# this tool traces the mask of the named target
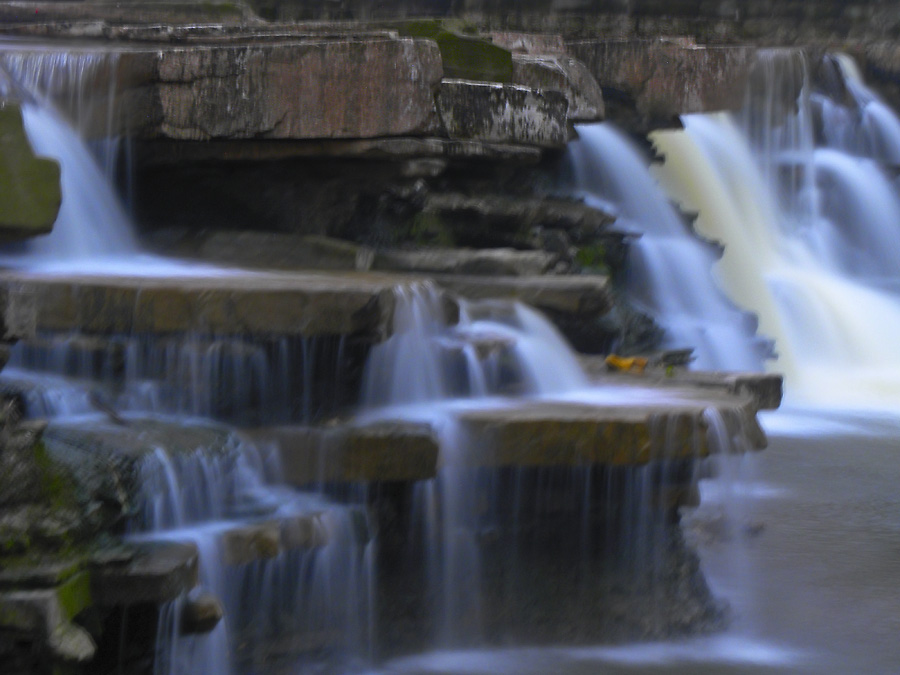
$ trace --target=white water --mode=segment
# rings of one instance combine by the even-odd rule
[[[632,299],[652,314],[666,331],[665,346],[672,348],[694,348],[696,368],[709,370],[724,369],[752,371],[761,370],[767,347],[754,334],[755,327],[751,317],[742,315],[718,289],[709,274],[717,258],[715,249],[699,240],[661,191],[647,170],[648,161],[627,138],[609,124],[578,126],[579,140],[570,146],[578,187],[589,203],[595,200],[618,211],[617,228],[639,232],[641,236],[630,247],[626,288]]]
[[[895,406],[900,400],[900,355],[893,338],[900,330],[900,300],[895,290],[900,279],[900,256],[895,243],[900,227],[900,200],[895,183],[878,161],[900,140],[900,125],[893,117],[873,128],[871,107],[875,101],[878,119],[884,116],[885,107],[858,80],[849,79],[846,86],[857,93],[857,106],[826,116],[826,139],[815,140],[803,96],[797,111],[778,128],[748,138],[737,121],[727,116],[687,116],[684,132],[657,132],[652,139],[667,161],[660,172],[664,184],[685,207],[700,212],[698,227],[703,235],[724,243],[726,251],[717,272],[729,297],[759,316],[761,333],[773,337],[779,357],[770,367],[785,374],[787,395],[792,403],[875,409]],[[877,136],[891,139],[886,150],[871,146]],[[838,148],[830,146],[834,138],[844,139]],[[836,120],[844,120],[846,127],[835,128]]]
[[[399,420],[429,423],[437,436],[440,449],[438,478],[417,487],[410,541],[423,541],[430,597],[437,598],[431,643],[447,647],[482,643],[498,602],[512,610],[521,595],[531,592],[527,579],[534,569],[519,561],[519,554],[545,545],[528,528],[534,523],[551,516],[561,494],[572,504],[559,557],[573,562],[571,579],[596,593],[597,565],[609,565],[646,593],[661,592],[664,569],[665,512],[659,503],[651,503],[656,480],[670,480],[665,460],[602,476],[587,466],[509,469],[481,468],[480,454],[489,458],[494,451],[465,422],[467,414],[490,411],[502,415],[524,405],[594,405],[610,407],[676,402],[678,391],[623,385],[594,385],[588,380],[572,351],[549,322],[533,310],[514,302],[461,302],[456,326],[446,318],[446,306],[436,289],[426,284],[398,289],[392,338],[372,349],[364,378],[365,408],[358,417],[360,422]],[[733,449],[734,440],[712,410],[704,423],[722,432],[711,436],[711,443],[725,453]],[[492,579],[484,570],[497,567],[497,554],[508,568],[503,591],[491,590]],[[586,598],[568,598],[571,621],[577,632],[582,612],[590,613]],[[595,517],[598,502],[617,514],[609,523]],[[655,625],[655,612],[672,601],[662,597],[644,619],[649,627]],[[610,542],[614,536],[617,545],[605,550],[602,564],[595,557],[598,542]],[[490,540],[504,536],[503,553],[491,552]],[[659,428],[660,439],[670,430]]]
[[[55,159],[60,163],[62,200],[59,213],[51,233],[20,244],[6,245],[0,252],[0,265],[41,274],[77,274],[129,276],[212,276],[241,273],[203,264],[185,262],[150,254],[142,250],[135,233],[135,228],[112,183],[118,155],[117,120],[114,103],[117,60],[117,53],[72,52],[37,50],[30,52],[6,52],[0,47],[0,71],[8,73],[25,98],[22,111],[26,132],[36,155]],[[97,78],[111,82],[105,96],[106,104],[98,124],[94,88]],[[94,134],[94,153],[83,137],[83,133]],[[57,106],[57,102],[67,111],[68,119]]]

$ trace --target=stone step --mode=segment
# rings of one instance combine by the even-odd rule
[[[302,336],[352,335],[378,342],[390,335],[395,300],[392,289],[424,277],[372,272],[237,272],[211,277],[147,277],[68,275],[54,276],[9,271],[0,274],[0,291],[12,299],[7,310],[15,309],[16,332],[20,335],[77,332],[92,335],[165,335],[193,332],[208,335]],[[519,300],[558,317],[595,317],[609,311],[613,302],[609,279],[603,275],[537,276],[487,276],[439,274],[431,277],[450,293],[470,300],[497,299]]]
[[[473,440],[457,451],[440,447],[434,431],[427,424],[392,419],[366,425],[340,425],[330,428],[282,427],[253,430],[255,439],[278,442],[285,481],[295,486],[340,482],[418,481],[434,477],[442,463],[450,461],[470,466],[501,467],[532,467],[601,465],[636,466],[659,460],[699,460],[717,452],[757,450],[766,446],[766,438],[756,418],[757,402],[748,392],[736,394],[688,384],[661,386],[637,386],[619,381],[605,387],[602,404],[559,401],[520,401],[513,405],[480,406],[457,412],[466,438]],[[720,422],[727,437],[738,437],[743,443],[733,448],[718,448],[719,430],[709,428]]]
[[[427,425],[398,420],[367,425],[343,425],[331,428],[286,426],[259,429],[248,432],[257,441],[274,441],[278,444],[283,472],[282,477],[287,483],[298,486],[337,482],[413,481],[430,479],[435,476],[438,457],[438,443],[434,433]]]
[[[189,276],[146,277],[30,274],[22,272],[4,272],[0,277],[0,290],[14,297],[28,327],[17,328],[19,334],[28,334],[34,330],[48,332],[78,331],[91,334],[164,334],[197,331],[209,334],[295,335],[299,336],[365,334],[380,338],[389,334],[394,302],[392,289],[404,280],[386,275],[360,274],[227,272],[214,276],[199,277]]]

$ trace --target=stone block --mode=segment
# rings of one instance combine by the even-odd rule
[[[440,54],[433,41],[408,39],[340,39],[223,47],[197,46],[160,51],[156,89],[161,112],[159,125],[144,134],[183,140],[205,140],[221,138],[271,139],[364,138],[404,135],[425,135],[438,128],[434,99],[442,74]]]
[[[563,148],[568,140],[567,119],[568,102],[564,94],[554,91],[540,91],[517,85],[508,85],[460,80],[444,80],[441,86],[438,104],[442,122],[449,137],[455,139],[467,139],[501,143],[514,143],[549,148]]]

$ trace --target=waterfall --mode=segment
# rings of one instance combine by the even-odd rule
[[[9,51],[0,46],[0,75],[6,73],[14,85],[13,98],[22,100],[22,113],[27,135],[36,154],[55,159],[60,162],[62,201],[52,233],[20,243],[5,245],[0,251],[0,265],[36,272],[54,274],[110,274],[130,276],[221,275],[229,272],[204,264],[190,264],[149,254],[143,251],[137,239],[135,226],[112,185],[119,149],[116,79],[119,54],[55,50]]]
[[[752,318],[738,311],[720,291],[709,273],[716,260],[716,249],[697,238],[681,216],[661,191],[647,169],[648,161],[635,146],[610,124],[578,126],[579,139],[569,150],[575,171],[577,188],[589,203],[600,202],[618,212],[617,226],[641,234],[630,246],[626,287],[629,297],[652,314],[666,331],[665,346],[671,348],[694,348],[696,368],[709,370],[724,369],[760,371],[767,351],[764,341],[754,336],[755,325]]]
[[[652,139],[666,161],[661,170],[662,182],[685,208],[701,213],[696,227],[704,237],[724,243],[725,253],[716,271],[725,291],[738,305],[758,314],[761,332],[774,338],[779,358],[770,366],[786,375],[787,394],[797,403],[875,408],[895,405],[900,394],[900,357],[891,340],[900,328],[900,298],[897,294],[900,261],[895,244],[900,214],[900,194],[885,161],[890,159],[900,139],[900,123],[864,84],[845,56],[835,57],[832,62],[847,95],[840,101],[814,89],[805,62],[790,53],[776,52],[766,55],[763,70],[794,82],[793,90],[768,77],[751,94],[741,119],[726,115],[686,116],[684,132],[656,132]]]
[[[429,423],[437,438],[440,452],[438,476],[415,487],[407,540],[420,546],[413,567],[424,567],[424,596],[432,599],[433,611],[419,630],[429,632],[429,645],[456,647],[492,641],[546,641],[598,630],[596,606],[618,592],[642,609],[643,630],[652,635],[666,623],[665,608],[672,605],[668,552],[678,549],[679,532],[667,518],[664,501],[657,498],[661,485],[695,483],[689,460],[661,460],[638,466],[492,466],[489,460],[497,450],[466,423],[469,414],[483,412],[516,418],[528,404],[628,406],[671,399],[672,394],[638,387],[590,383],[570,348],[543,316],[519,303],[507,301],[464,302],[455,309],[430,283],[398,288],[392,337],[372,350],[364,377],[364,406],[358,421],[399,420]],[[560,632],[532,633],[536,619],[531,612],[553,612]],[[545,573],[567,581],[549,592],[535,581]],[[722,452],[733,450],[733,441],[723,436],[709,439]],[[658,439],[669,439],[676,431],[660,421]],[[712,410],[703,424],[723,426]]]

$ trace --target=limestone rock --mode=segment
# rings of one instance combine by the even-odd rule
[[[25,133],[20,106],[0,99],[0,239],[15,239],[45,234],[51,231],[61,203],[60,168],[57,161],[35,157]]]
[[[585,65],[576,59],[563,55],[541,55],[515,54],[513,58],[513,82],[535,89],[559,91],[566,95],[569,105],[567,115],[569,120],[575,122],[601,121],[605,115],[605,108],[601,88]]]
[[[549,148],[560,148],[565,146],[568,136],[566,121],[568,102],[564,94],[553,91],[539,91],[521,86],[458,80],[444,80],[441,85],[438,103],[441,119],[448,135],[454,139],[470,139],[502,143],[516,143]]]
[[[441,78],[441,60],[437,47],[432,41],[407,39],[341,39],[218,47],[202,46],[164,50],[159,53],[157,93],[162,115],[157,129],[144,133],[183,140],[206,140],[220,138],[315,139],[320,138],[366,138],[410,134],[424,136],[438,127],[433,98]]]

